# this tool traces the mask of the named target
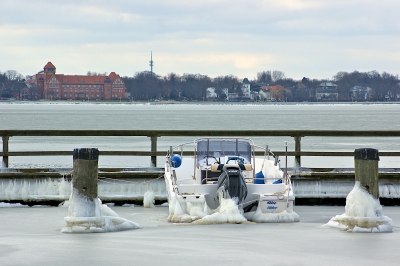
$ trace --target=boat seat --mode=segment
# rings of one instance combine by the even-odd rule
[[[221,172],[223,167],[225,166],[228,167],[232,166],[233,167],[239,166],[240,167],[242,171],[249,171],[253,170],[252,165],[250,164],[212,164],[211,167],[211,172]]]
[[[253,178],[244,178],[246,183],[253,184],[254,182]]]
[[[206,184],[208,182],[214,182],[218,180],[220,174],[219,171],[201,170],[201,184]]]

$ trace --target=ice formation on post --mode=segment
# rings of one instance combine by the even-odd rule
[[[0,171],[1,173],[6,172],[7,172],[7,168],[4,162],[5,161],[1,161],[1,166]]]
[[[92,200],[85,196],[80,194],[76,189],[73,189],[70,199],[70,202],[68,210],[68,216],[64,218],[66,222],[66,226],[60,231],[63,233],[95,233],[119,231],[140,228],[138,224],[120,217],[111,209],[107,205],[103,204],[99,198],[95,198]]]
[[[150,208],[154,207],[154,192],[151,190],[149,190],[144,193],[143,202],[143,207],[146,208]]]
[[[356,181],[353,190],[348,195],[346,199],[345,213],[341,215],[336,215],[324,226],[335,227],[352,232],[393,232],[392,221],[389,217],[383,215],[382,211],[382,207],[380,204],[379,199],[376,199],[371,195],[361,186],[359,181]]]

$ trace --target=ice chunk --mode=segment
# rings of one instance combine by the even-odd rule
[[[348,195],[346,199],[345,213],[341,215],[337,215],[330,220],[325,226],[334,227],[353,232],[393,232],[392,221],[389,217],[383,215],[382,211],[382,207],[380,204],[379,199],[376,199],[365,190],[360,184],[360,182],[356,181],[353,189]]]
[[[147,208],[151,208],[154,207],[154,192],[151,190],[149,190],[144,193],[143,203],[143,207]]]
[[[197,217],[193,217],[189,215],[184,212],[181,205],[179,201],[179,198],[183,198],[181,196],[177,196],[172,198],[171,202],[169,204],[169,211],[168,222],[181,223],[190,223]],[[183,199],[180,200],[183,201]]]
[[[66,226],[60,231],[64,233],[88,233],[109,232],[141,228],[138,224],[120,217],[109,207],[101,202],[102,201],[98,198],[91,200],[84,195],[81,195],[74,187],[69,201],[68,216],[64,218]]]
[[[295,212],[290,212],[290,213],[285,210],[281,212],[277,213],[263,213],[260,207],[259,206],[255,212],[246,213],[245,215],[248,220],[251,221],[258,223],[274,223],[295,222],[299,222],[299,215]]]
[[[202,218],[193,222],[195,224],[211,224],[232,223],[242,223],[247,222],[247,220],[242,214],[237,204],[237,200],[235,199],[227,199],[221,198],[221,202],[219,207],[216,212],[210,215],[205,216]]]

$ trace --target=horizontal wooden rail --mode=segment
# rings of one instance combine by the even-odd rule
[[[157,141],[158,137],[172,136],[177,137],[293,137],[295,142],[295,151],[288,151],[288,156],[294,156],[296,164],[301,166],[301,156],[353,156],[355,152],[345,152],[341,151],[337,152],[323,151],[301,151],[301,138],[306,137],[400,137],[400,130],[372,130],[368,131],[348,130],[0,130],[0,136],[2,136],[3,148],[0,154],[3,158],[4,164],[8,167],[9,156],[69,156],[73,154],[73,151],[9,151],[9,141],[10,137],[21,136],[29,137],[34,136],[59,137],[82,137],[99,136],[110,137],[114,136],[125,137],[150,137],[151,145],[151,151],[100,151],[100,155],[115,156],[150,156],[153,165],[157,165],[157,156],[163,156],[167,153],[164,151],[157,151]],[[379,156],[400,156],[400,151],[393,151],[391,152],[380,152]],[[275,154],[282,156],[285,152],[275,152]],[[255,155],[263,155],[260,151]],[[190,151],[183,154],[190,154]]]
[[[273,136],[308,137],[312,136],[337,137],[400,137],[400,130],[366,130],[362,131],[356,130],[0,130],[0,136],[71,136],[146,136],[150,137],[173,136],[197,136],[201,137],[208,136],[212,137],[221,136],[233,136],[258,137]]]
[[[20,151],[18,152],[7,152],[9,153],[0,152],[0,156],[72,156],[74,151]],[[99,155],[110,156],[165,156],[167,152],[163,151],[152,152],[150,151],[103,151],[99,151]],[[341,152],[343,151],[335,152],[328,152],[306,151],[301,151],[300,154],[302,156],[313,156],[318,157],[322,156],[329,157],[350,157],[354,156],[354,152]],[[387,157],[396,156],[400,156],[400,152],[379,152],[379,156],[389,156]],[[286,155],[286,152],[280,151],[274,151],[274,154],[281,156]],[[289,156],[296,156],[298,153],[288,151],[287,154]],[[254,153],[258,156],[263,156],[265,152],[257,151]],[[193,155],[193,152],[188,151],[184,151],[182,155]]]

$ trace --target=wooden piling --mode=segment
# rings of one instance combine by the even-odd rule
[[[295,143],[295,162],[296,166],[300,168],[301,166],[301,136],[296,136],[294,137]]]
[[[98,181],[97,183],[98,175],[98,161],[99,153],[98,149],[94,148],[83,148],[79,149],[74,149],[73,158],[73,171],[72,184],[74,189],[76,189],[79,194],[85,196],[92,201],[98,197]]]
[[[378,150],[370,148],[361,148],[355,150],[354,154],[355,170],[355,181],[359,181],[361,186],[362,186],[375,198],[379,198],[378,169],[378,165],[379,157]]]
[[[151,153],[152,153],[151,157],[151,161],[152,167],[156,167],[157,165],[157,155],[156,157],[157,149],[157,136],[152,136],[150,137],[151,139]]]
[[[9,150],[8,151],[9,143],[8,145],[9,140],[9,136],[5,135],[3,135],[2,138],[3,147],[2,149],[4,154],[8,154]],[[7,167],[8,169],[9,165],[9,159],[8,155],[3,155],[3,162],[6,168]]]

